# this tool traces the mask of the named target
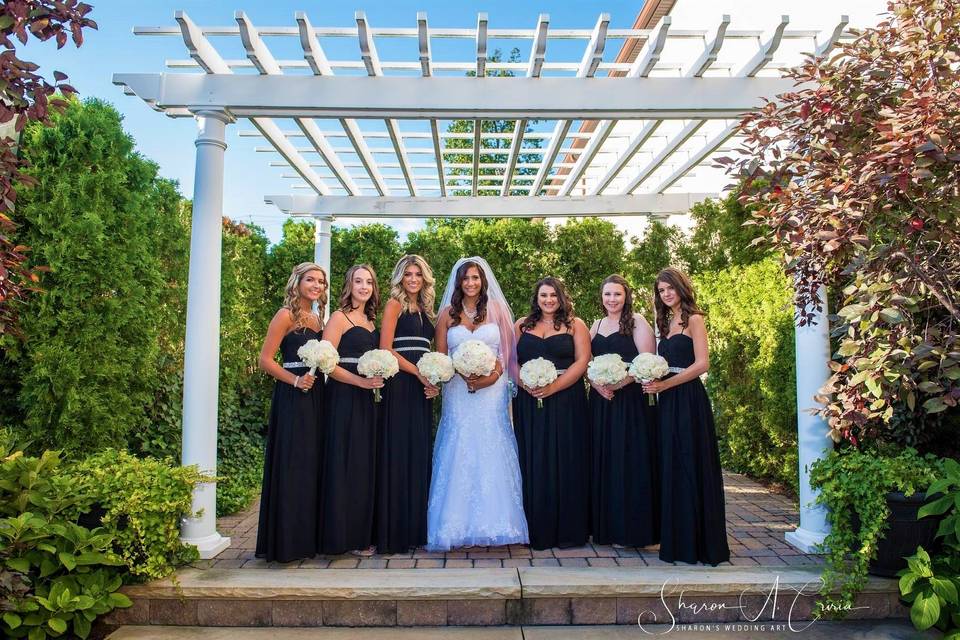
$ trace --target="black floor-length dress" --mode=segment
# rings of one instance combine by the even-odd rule
[[[321,486],[321,551],[325,554],[337,554],[369,547],[373,541],[373,523],[375,503],[377,406],[373,391],[335,380],[331,377],[327,380],[325,392],[325,427],[323,472]],[[342,335],[338,348],[341,367],[355,374],[357,370],[356,359],[369,350],[378,348],[379,334],[378,330],[371,331],[361,326],[353,326]]]
[[[523,499],[531,546],[536,549],[581,546],[588,542],[590,514],[589,500],[590,447],[589,420],[586,393],[582,383],[578,381],[569,387],[544,399],[542,408],[538,408],[536,399],[521,388],[513,404],[514,427],[517,440],[520,466],[523,482]],[[525,331],[517,343],[518,364],[540,357],[550,360],[560,372],[573,364],[575,358],[574,341],[572,334],[557,334],[544,339]]]
[[[724,488],[712,410],[706,391],[700,379],[696,378],[659,394],[658,411],[660,429],[661,471],[661,540],[659,556],[662,561],[715,564],[729,560],[725,521]],[[691,336],[681,333],[659,341],[658,350],[672,368],[686,368],[694,362],[694,346]]]
[[[285,382],[275,381],[267,437],[256,549],[256,555],[270,561],[286,562],[314,556],[319,551],[318,524],[319,477],[322,452],[322,414],[324,390],[321,376],[307,393]],[[304,375],[309,369],[300,362],[297,350],[309,340],[321,338],[311,327],[290,331],[281,339],[280,348],[285,368],[295,375]]]
[[[594,543],[644,547],[659,542],[659,510],[658,429],[656,411],[638,381],[616,391],[612,400],[607,400],[591,388],[589,399],[591,414],[592,454],[592,534]],[[606,336],[598,333],[591,341],[593,357],[616,352],[628,364],[639,354],[632,336],[616,332]]]
[[[385,383],[380,411],[378,434],[376,541],[378,553],[404,553],[412,547],[423,546],[427,541],[427,508],[431,475],[432,400],[425,398],[423,386],[416,376],[401,371]],[[429,351],[435,328],[425,312],[411,313],[406,310],[398,317],[393,347],[403,358],[416,365],[422,355]]]

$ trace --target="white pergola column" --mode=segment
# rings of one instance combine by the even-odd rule
[[[816,552],[815,546],[822,543],[830,529],[825,507],[814,504],[819,492],[812,489],[809,481],[811,465],[828,454],[833,448],[833,441],[828,437],[828,424],[818,416],[810,414],[810,410],[821,406],[813,399],[829,377],[830,344],[826,289],[822,287],[818,293],[824,309],[814,316],[815,323],[795,328],[795,357],[798,421],[798,428],[800,527],[785,534],[786,542],[806,553]]]
[[[217,465],[218,388],[221,278],[222,207],[223,201],[225,137],[226,125],[233,120],[224,110],[202,109],[195,112],[199,128],[196,144],[196,160],[189,269],[184,374],[182,462],[183,466],[196,465],[204,474],[215,475]],[[202,514],[198,517],[184,519],[181,529],[181,541],[198,547],[202,559],[212,558],[230,545],[230,539],[216,532],[216,483],[198,485],[193,494],[192,510]]]
[[[328,281],[328,290],[327,303],[322,315],[324,321],[329,317],[330,301],[332,296],[335,295],[334,286],[330,270],[331,262],[331,233],[332,216],[315,217],[314,256],[314,262],[323,268],[326,274]]]

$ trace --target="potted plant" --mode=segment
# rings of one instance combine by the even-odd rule
[[[846,611],[866,582],[871,561],[875,561],[883,550],[882,565],[874,565],[882,574],[892,576],[907,563],[902,558],[922,544],[929,547],[937,529],[936,522],[917,521],[917,510],[933,499],[925,494],[941,474],[941,463],[934,455],[921,456],[912,448],[896,453],[877,447],[863,450],[850,447],[831,452],[827,457],[815,463],[811,470],[811,485],[821,491],[816,502],[827,507],[831,530],[822,546],[826,556],[821,605],[829,605],[831,611]]]
[[[960,463],[950,458],[943,460],[944,477],[927,488],[929,493],[941,492],[943,496],[919,509],[921,518],[925,519],[943,515],[936,536],[941,543],[939,552],[931,556],[923,546],[918,547],[914,555],[906,559],[909,566],[900,572],[899,586],[903,602],[910,604],[910,618],[917,629],[925,630],[935,625],[943,632],[948,640],[960,638],[960,543]]]

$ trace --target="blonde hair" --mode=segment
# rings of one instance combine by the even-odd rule
[[[287,309],[293,318],[294,322],[294,329],[304,328],[303,310],[301,306],[300,283],[304,275],[311,271],[320,271],[323,275],[321,292],[317,302],[320,308],[325,308],[327,301],[329,284],[326,272],[322,267],[312,262],[304,262],[294,266],[285,288],[285,294],[282,308]]]
[[[410,302],[403,286],[403,277],[408,266],[415,265],[420,269],[423,279],[423,283],[415,301],[420,310],[424,311],[432,321],[435,317],[434,309],[435,297],[435,280],[432,270],[423,257],[415,254],[402,256],[395,266],[391,278],[391,286],[390,295],[391,299],[397,300],[404,308],[408,308]]]
[[[358,270],[367,270],[373,280],[371,298],[364,304],[364,314],[371,322],[375,323],[380,301],[380,294],[375,271],[371,265],[365,263],[351,266],[346,273],[343,288],[339,300],[339,309],[345,313],[353,309],[352,304],[352,291],[353,287],[352,282],[353,277]]]

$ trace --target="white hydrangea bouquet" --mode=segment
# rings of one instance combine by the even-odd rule
[[[438,352],[429,352],[422,355],[417,364],[418,372],[433,385],[437,385],[448,382],[453,377],[455,370],[453,361],[448,355]]]
[[[487,344],[479,340],[466,340],[457,347],[453,354],[452,359],[455,370],[464,377],[479,376],[487,376],[493,371],[496,364],[496,356]]]
[[[339,355],[335,347],[328,340],[321,340],[311,339],[305,343],[298,349],[297,354],[300,359],[306,366],[310,367],[309,372],[310,375],[315,375],[317,368],[324,374],[330,374],[337,365],[339,361]],[[308,389],[302,389],[302,393],[307,393]]]
[[[656,354],[650,353],[640,353],[632,362],[630,366],[629,372],[632,377],[643,382],[647,382],[659,379],[667,375],[669,368],[668,362],[662,357]],[[649,404],[653,405],[655,402],[653,394],[649,394]]]
[[[399,369],[399,364],[397,359],[391,351],[380,349],[374,349],[364,353],[359,359],[357,365],[357,370],[359,374],[367,378],[380,377],[386,380],[398,373]],[[381,390],[378,388],[373,389],[375,402],[381,402]]]
[[[524,385],[530,388],[536,388],[543,387],[555,381],[558,377],[558,373],[554,363],[542,357],[537,358],[526,362],[520,367],[519,376]],[[543,408],[543,398],[537,398],[537,404],[538,408]]]
[[[628,366],[618,353],[609,353],[596,356],[590,361],[587,371],[587,376],[590,381],[598,385],[614,385],[623,381],[628,375]]]

